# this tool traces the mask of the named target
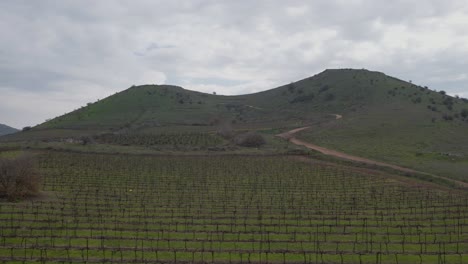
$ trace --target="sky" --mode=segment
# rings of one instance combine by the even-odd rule
[[[155,0],[54,0],[1,0],[0,6],[0,122],[18,128],[35,125],[61,115],[135,85],[146,84],[174,84],[191,90],[228,95],[251,93],[269,89],[314,75],[328,68],[363,68],[380,72],[436,90],[445,90],[449,94],[468,98],[468,0],[389,1],[373,0],[316,0],[312,1],[276,0],[238,0],[234,1],[212,0],[163,1]]]

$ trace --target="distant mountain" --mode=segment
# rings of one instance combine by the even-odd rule
[[[0,124],[0,136],[1,136],[14,133],[20,131],[16,129],[3,124]]]

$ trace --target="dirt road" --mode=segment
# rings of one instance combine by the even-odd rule
[[[331,114],[336,117],[334,118],[337,119],[337,120],[342,118],[342,115],[338,114]]]
[[[351,155],[341,152],[333,150],[323,147],[307,142],[298,139],[293,135],[299,132],[310,128],[309,126],[307,127],[297,128],[281,134],[278,134],[277,136],[285,139],[296,145],[303,146],[320,152],[326,155],[329,155],[348,160],[365,163],[367,164],[388,167],[398,170],[406,172],[415,173],[419,173],[417,171],[402,167],[394,165],[376,161],[364,158]]]
[[[301,140],[296,138],[295,134],[299,132],[311,128],[308,126],[294,129],[277,135],[275,135],[279,137],[287,140],[294,144],[318,151],[323,154],[332,156],[352,161],[359,162],[371,165],[375,165],[390,168],[404,172],[413,173],[423,174],[442,179],[448,180],[456,184],[465,188],[468,188],[468,183],[458,181],[448,178],[430,174],[395,165],[377,161],[372,160],[360,157],[351,155],[341,152],[323,147],[307,142]],[[340,115],[335,115],[337,120],[343,117]]]

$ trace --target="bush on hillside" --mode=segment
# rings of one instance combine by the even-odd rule
[[[331,87],[329,85],[325,85],[319,89],[319,93],[321,93],[326,91]]]
[[[416,104],[417,104],[422,102],[422,98],[420,97],[416,97],[418,98],[415,98],[411,101]]]
[[[34,158],[30,155],[23,155],[14,159],[0,158],[0,197],[13,201],[38,194],[42,183],[42,178],[36,168]]]
[[[460,114],[463,118],[467,118],[468,116],[468,109],[462,109]]]
[[[89,136],[83,136],[79,139],[78,143],[79,142],[83,145],[85,145],[94,144],[95,142],[94,138]]]
[[[292,100],[290,102],[291,104],[303,102],[308,102],[313,100],[314,98],[314,94],[308,94],[310,95],[305,95],[296,97]]]
[[[331,101],[335,99],[335,95],[331,93],[328,93],[325,97],[325,101]]]
[[[266,142],[263,136],[255,132],[249,132],[238,135],[234,139],[234,143],[240,146],[249,147],[259,147],[265,144]]]
[[[444,120],[448,121],[452,121],[453,119],[454,118],[450,115],[444,114],[443,117]]]

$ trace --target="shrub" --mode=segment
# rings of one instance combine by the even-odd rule
[[[412,100],[414,102],[412,103],[418,104],[416,103],[421,103],[422,99],[421,97],[418,97]]]
[[[325,101],[331,101],[335,99],[335,98],[334,94],[328,93],[325,97]]]
[[[296,97],[292,100],[289,102],[292,104],[302,102],[308,102],[313,100],[314,98],[314,94],[308,94],[310,95],[305,95]]]
[[[225,139],[232,139],[234,135],[234,132],[231,126],[231,123],[227,122],[223,122],[219,127],[216,133]]]
[[[467,118],[468,116],[468,109],[462,109],[460,114],[463,118]]]
[[[446,105],[453,105],[453,98],[449,97],[447,97],[447,98],[443,100],[443,104]]]
[[[11,201],[12,201],[38,194],[42,183],[42,178],[36,168],[34,158],[30,155],[23,155],[13,159],[0,158],[0,197],[6,198]]]
[[[94,144],[95,142],[94,143],[94,138],[89,136],[83,136],[79,139],[79,143],[80,141],[82,145]]]
[[[249,147],[259,147],[265,144],[266,142],[263,136],[255,132],[249,132],[238,135],[234,139],[234,143],[240,146]]]
[[[444,120],[448,121],[452,121],[453,119],[454,118],[450,115],[444,114],[443,117]]]
[[[326,91],[331,87],[329,85],[325,85],[319,89],[319,93],[321,93]]]

